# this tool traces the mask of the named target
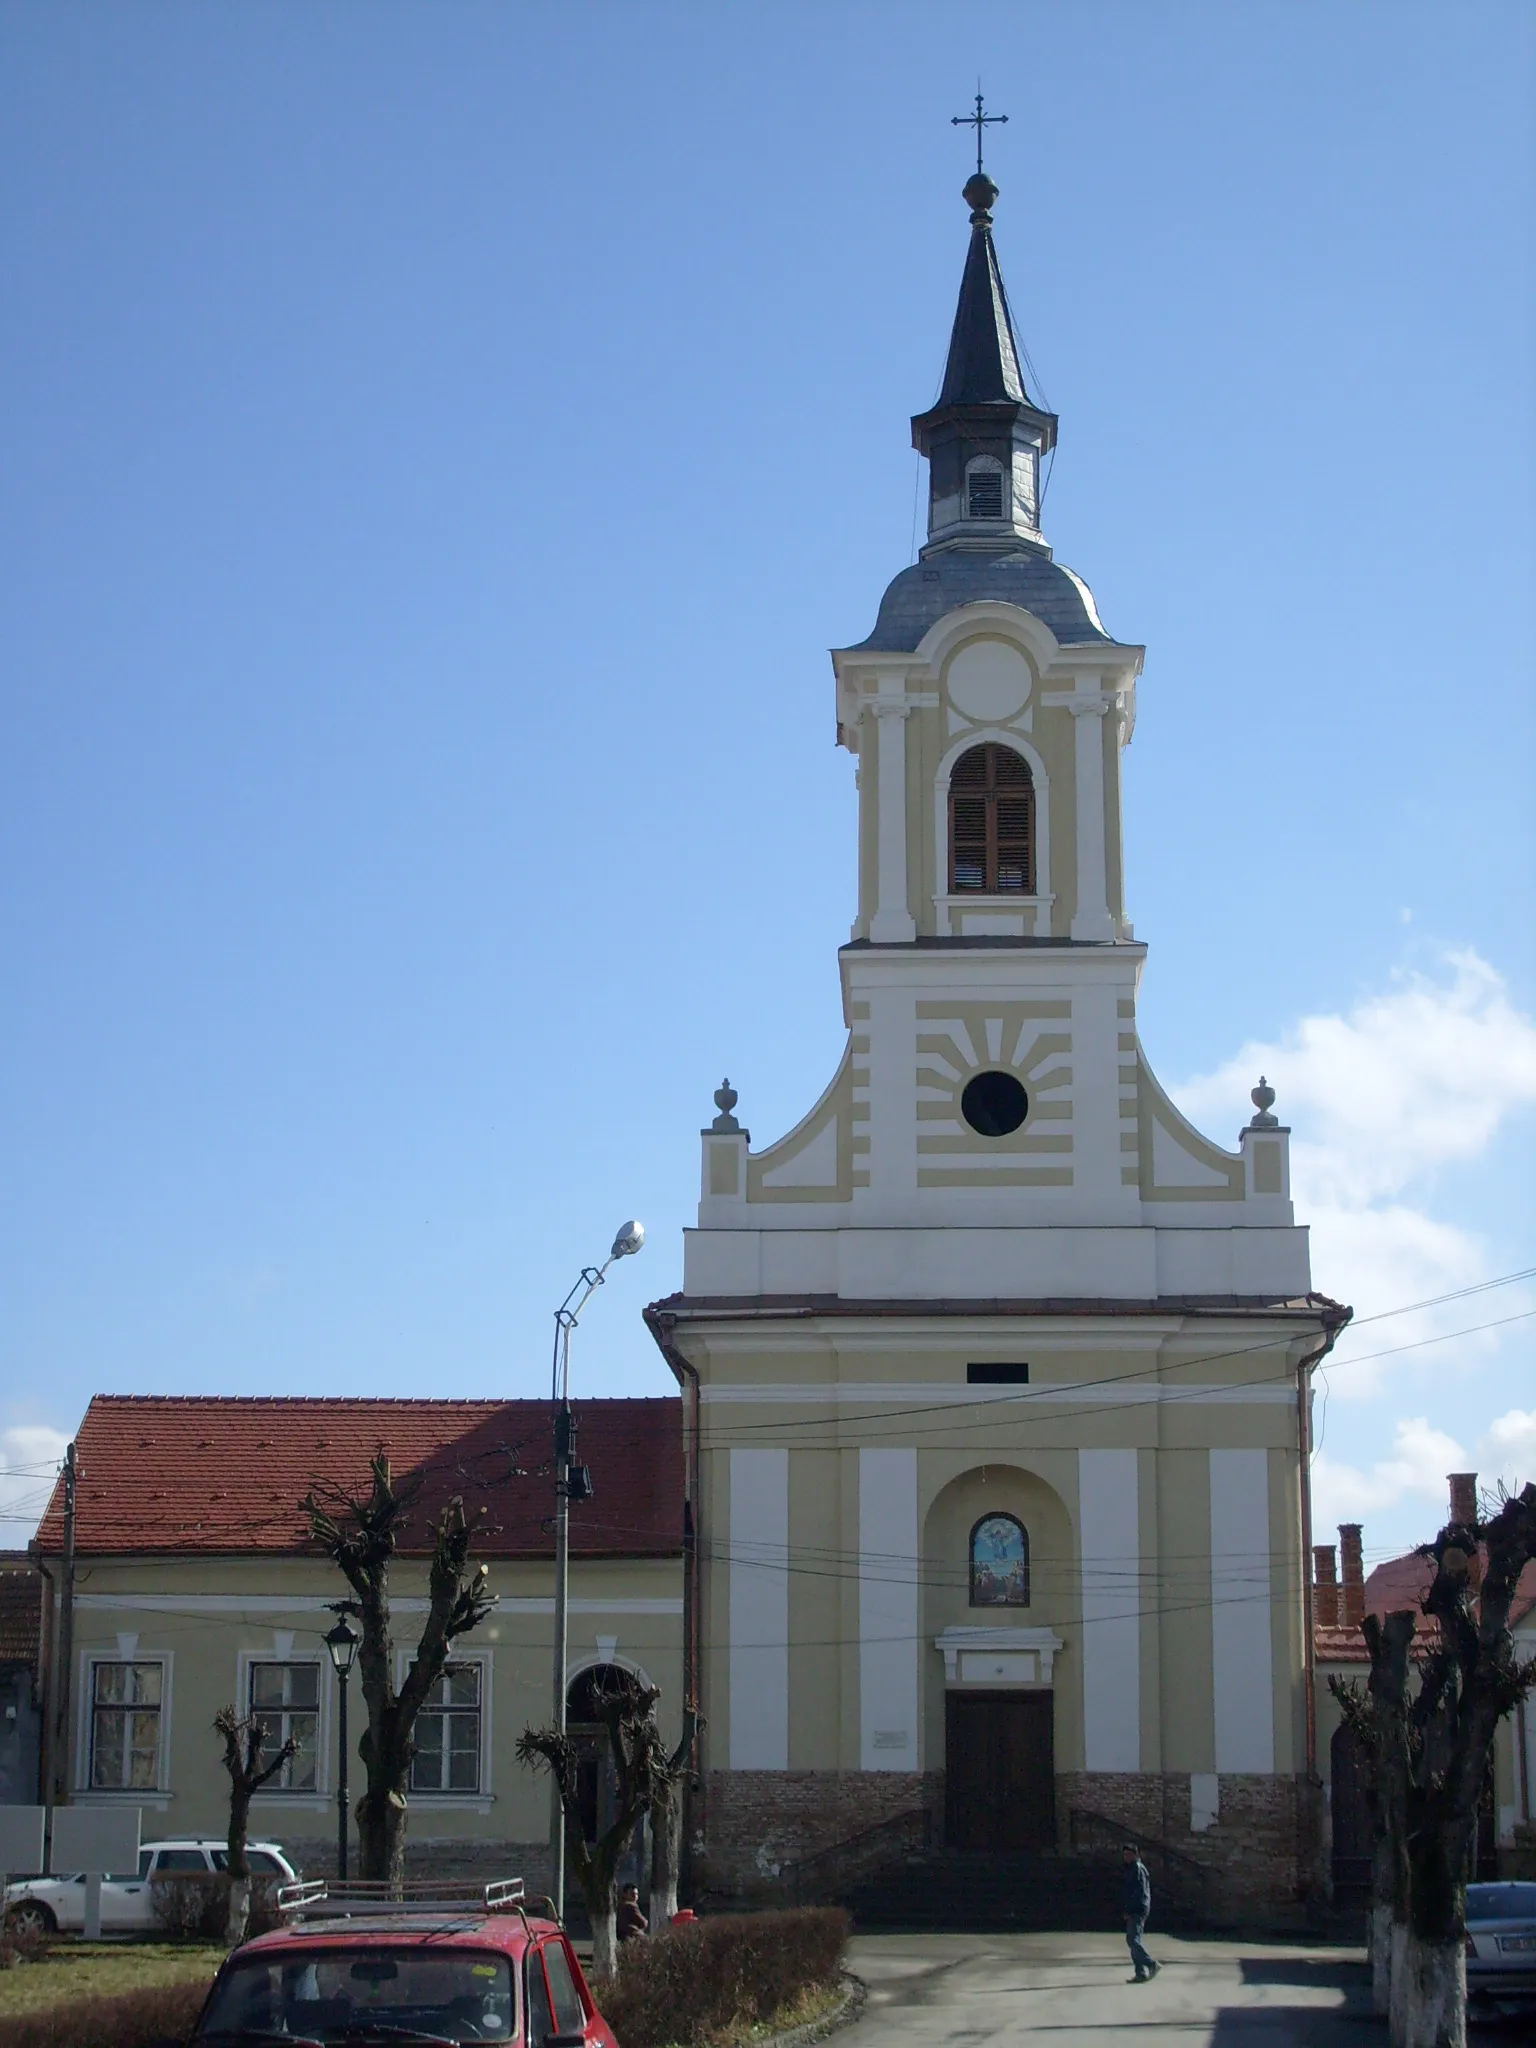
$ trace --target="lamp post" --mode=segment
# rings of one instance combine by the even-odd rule
[[[339,1615],[336,1624],[324,1638],[339,1685],[338,1744],[339,1763],[337,1796],[338,1856],[338,1881],[345,1882],[348,1876],[348,1681],[361,1637],[350,1627],[344,1603],[334,1611]]]
[[[619,1259],[639,1252],[646,1238],[642,1223],[632,1219],[619,1226],[608,1258],[601,1267],[585,1267],[554,1316],[556,1324],[552,1367],[555,1455],[555,1633],[553,1673],[553,1709],[556,1731],[563,1738],[566,1727],[566,1673],[568,1628],[569,1502],[589,1498],[592,1490],[589,1469],[575,1462],[576,1428],[569,1400],[569,1338],[593,1292],[603,1283],[609,1267]],[[565,1815],[558,1785],[552,1781],[552,1895],[558,1916],[563,1920],[565,1883]]]

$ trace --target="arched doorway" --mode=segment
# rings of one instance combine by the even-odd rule
[[[926,1649],[925,1751],[931,1769],[943,1756],[944,1840],[950,1848],[982,1852],[1051,1851],[1056,1845],[1056,1763],[1058,1724],[1070,1729],[1080,1708],[1078,1696],[1063,1691],[1076,1680],[1057,1626],[1069,1620],[1073,1545],[1070,1512],[1048,1479],[1020,1463],[1006,1460],[962,1467],[935,1493],[924,1518],[921,1635]]]
[[[1332,1870],[1335,1904],[1356,1906],[1369,1904],[1372,1884],[1372,1822],[1367,1793],[1366,1761],[1359,1741],[1348,1724],[1341,1724],[1334,1734],[1330,1746],[1330,1808],[1332,1824]]]
[[[600,1718],[600,1702],[611,1684],[632,1679],[635,1673],[612,1663],[597,1663],[576,1674],[567,1689],[567,1732],[576,1750],[579,1813],[583,1839],[592,1844],[613,1825],[616,1808],[615,1771],[607,1733]],[[642,1816],[618,1866],[619,1884],[634,1882],[648,1892],[648,1859],[645,1855],[646,1823]]]

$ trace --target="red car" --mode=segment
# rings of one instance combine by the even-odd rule
[[[614,2036],[598,2011],[573,1950],[558,1922],[524,1907],[520,1883],[486,1886],[483,1901],[414,1896],[403,1903],[305,1884],[278,1895],[290,1924],[242,1944],[218,1973],[192,2038],[194,2043],[240,2048],[252,2043],[283,2043],[288,2048],[367,2048],[495,2042],[526,2048],[618,2048]]]

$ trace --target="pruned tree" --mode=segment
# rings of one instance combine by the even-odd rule
[[[595,1717],[604,1731],[613,1766],[614,1812],[611,1824],[591,1844],[585,1840],[580,1809],[579,1768],[581,1745],[556,1727],[527,1728],[517,1744],[517,1756],[526,1766],[548,1768],[557,1788],[565,1823],[568,1852],[586,1903],[592,1927],[594,1973],[599,1977],[611,1976],[616,1966],[616,1875],[619,1861],[638,1821],[654,1804],[659,1767],[667,1757],[657,1729],[655,1710],[660,1691],[624,1670],[611,1673],[594,1701]]]
[[[1410,1610],[1380,1618],[1367,1614],[1361,1627],[1372,1659],[1368,1687],[1330,1676],[1329,1686],[1358,1742],[1366,1767],[1366,1799],[1372,1823],[1372,1899],[1368,1937],[1375,2011],[1386,2016],[1390,2005],[1391,1961],[1395,1929],[1407,1924],[1406,1808],[1407,1708],[1410,1663],[1416,1618]]]
[[[290,1736],[268,1760],[264,1759],[269,1732],[268,1724],[256,1715],[241,1721],[232,1703],[219,1709],[212,1726],[223,1742],[223,1761],[230,1778],[230,1807],[227,1840],[229,1888],[225,1936],[231,1947],[244,1939],[249,1921],[251,1878],[247,1852],[248,1815],[254,1794],[280,1772],[297,1751],[298,1745]]]
[[[1421,1610],[1436,1626],[1417,1664],[1417,1688],[1410,1651],[1415,1619],[1411,1609],[1392,1614],[1365,1630],[1373,1668],[1364,1704],[1357,1688],[1338,1688],[1349,1713],[1368,1717],[1372,1796],[1383,1834],[1381,1887],[1389,1892],[1392,1918],[1388,2031],[1394,2048],[1466,2048],[1465,1887],[1475,1846],[1477,1819],[1497,1725],[1536,1685],[1536,1660],[1520,1663],[1509,1626],[1510,1609],[1523,1569],[1536,1555],[1536,1485],[1527,1484],[1517,1497],[1504,1498],[1491,1520],[1449,1524],[1418,1553],[1435,1567]]]
[[[390,1623],[389,1576],[407,1512],[421,1490],[420,1474],[395,1487],[388,1457],[381,1449],[370,1462],[371,1483],[366,1495],[354,1496],[339,1488],[315,1485],[301,1503],[314,1540],[339,1568],[353,1591],[362,1632],[356,1661],[368,1717],[357,1748],[366,1773],[366,1789],[356,1805],[360,1878],[388,1884],[397,1893],[403,1885],[409,1777],[415,1751],[414,1728],[419,1712],[446,1667],[453,1642],[477,1626],[494,1604],[484,1564],[470,1566],[473,1533],[460,1496],[449,1500],[435,1523],[428,1587],[428,1611],[414,1657],[397,1692],[392,1679],[393,1649]]]
[[[653,1740],[651,1827],[651,1916],[653,1927],[665,1924],[677,1913],[683,1799],[698,1733],[705,1723],[692,1705],[684,1708],[681,1741],[668,1753],[654,1713],[648,1718],[648,1740]]]

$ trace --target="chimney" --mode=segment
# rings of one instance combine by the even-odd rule
[[[1477,1504],[1477,1475],[1473,1473],[1454,1473],[1448,1475],[1449,1493],[1449,1520],[1455,1525],[1474,1525],[1478,1519]]]
[[[1321,1628],[1337,1628],[1340,1621],[1340,1606],[1337,1570],[1336,1546],[1329,1544],[1314,1545],[1314,1623]]]
[[[1477,1477],[1476,1473],[1454,1473],[1448,1476],[1450,1522],[1458,1526],[1475,1526],[1478,1518]],[[1483,1573],[1483,1558],[1479,1549],[1474,1549],[1469,1565],[1469,1584],[1474,1593],[1480,1589]]]
[[[1339,1525],[1340,1552],[1342,1563],[1342,1585],[1343,1625],[1357,1629],[1363,1621],[1365,1612],[1362,1531],[1361,1524]]]

